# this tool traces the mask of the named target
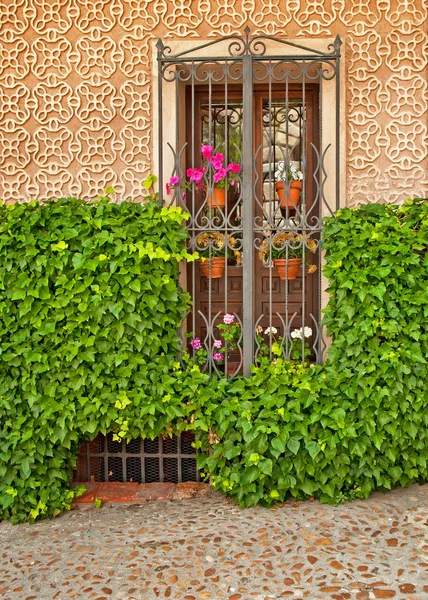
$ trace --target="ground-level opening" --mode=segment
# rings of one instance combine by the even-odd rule
[[[185,482],[199,482],[200,478],[196,465],[196,452],[192,445],[195,438],[193,432],[182,432],[178,435],[170,437],[159,437],[153,440],[145,439],[136,439],[129,441],[115,441],[111,433],[106,436],[100,434],[94,440],[82,444],[77,462],[77,468],[73,475],[73,481],[84,482],[128,482],[141,483],[164,482],[176,483]]]

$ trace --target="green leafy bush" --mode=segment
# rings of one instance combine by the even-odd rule
[[[182,225],[184,213],[179,208],[159,209],[157,202],[116,204],[104,199],[90,204],[69,197],[56,202],[3,205],[0,209],[0,325],[1,329],[0,402],[0,516],[18,521],[29,517],[56,514],[69,505],[74,494],[67,486],[80,442],[113,428],[124,433],[136,429],[124,414],[129,403],[127,414],[139,420],[141,429],[146,434],[157,434],[164,423],[156,412],[167,413],[161,403],[164,372],[176,357],[180,344],[177,328],[189,303],[189,295],[177,287],[179,261],[190,258],[185,249],[186,230]],[[177,395],[168,407],[167,423],[183,412]],[[151,389],[158,385],[156,395]]]
[[[176,329],[188,307],[188,296],[178,286],[178,261],[191,259],[184,248],[186,234],[180,209],[159,209],[155,203],[117,205],[104,200],[91,205],[72,198],[56,202],[21,204],[0,207],[0,324],[1,330],[0,395],[0,517],[17,522],[55,515],[70,506],[74,493],[68,485],[80,443],[110,430],[120,437],[151,437],[193,428],[201,452],[198,463],[217,488],[237,499],[242,506],[314,496],[331,503],[368,495],[371,491],[428,479],[427,359],[428,355],[428,203],[419,199],[398,207],[378,204],[340,211],[326,223],[324,243],[331,298],[324,319],[333,340],[325,366],[306,368],[282,361],[255,369],[251,378],[219,382],[193,366],[184,371],[175,358],[180,344]]]
[[[255,370],[251,379],[232,383],[220,405],[208,409],[199,416],[201,428],[210,429],[210,438],[201,436],[201,448],[212,451],[199,457],[200,465],[211,477],[216,487],[233,496],[244,506],[259,503],[269,504],[290,497],[303,498],[312,495],[326,502],[337,503],[346,498],[365,497],[374,489],[386,489],[428,479],[428,201],[415,199],[401,206],[368,205],[355,209],[342,209],[327,221],[324,235],[327,263],[323,271],[329,280],[330,301],[325,312],[325,323],[333,339],[328,360],[322,368],[314,367],[305,370],[284,364]]]

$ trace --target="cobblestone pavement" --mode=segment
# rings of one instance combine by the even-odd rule
[[[110,599],[121,600],[184,599],[258,600],[288,598],[371,600],[381,598],[428,600],[428,485],[371,496],[369,500],[331,507],[314,502],[288,503],[273,509],[254,508],[242,510],[221,496],[211,493],[204,497],[190,500],[147,502],[138,504],[104,505],[100,510],[90,507],[72,511],[53,520],[29,525],[13,526],[6,522],[0,523],[0,598],[26,600]]]

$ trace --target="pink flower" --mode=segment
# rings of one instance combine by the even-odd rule
[[[234,323],[234,315],[228,313],[228,314],[225,315],[223,319],[223,323],[229,325]]]
[[[232,186],[236,186],[237,184],[237,179],[236,181],[235,179],[231,181],[231,184]]]
[[[204,159],[210,159],[212,154],[212,146],[210,145],[202,145],[201,147],[201,151]]]
[[[169,182],[166,183],[166,189],[167,195],[169,195],[172,187],[179,183],[179,177],[177,176],[172,176],[169,181]]]
[[[193,338],[190,343],[191,347],[195,350],[199,350],[203,347],[199,338]]]
[[[213,354],[213,358],[215,361],[219,361],[223,359],[223,354],[221,353],[215,353]]]
[[[222,341],[220,340],[215,340],[213,346],[214,344],[214,348],[219,349],[222,347]]]
[[[214,172],[213,179],[215,183],[217,183],[221,180],[225,178],[227,176],[227,172],[222,166],[215,174]]]
[[[227,170],[235,173],[239,173],[241,168],[239,164],[235,163],[231,163],[227,166]]]
[[[210,161],[213,167],[217,170],[222,168],[224,157],[224,155],[220,153],[218,153],[216,154],[210,158]]]
[[[191,182],[195,182],[199,185],[200,184],[202,179],[205,172],[205,168],[190,168],[188,169],[187,169],[186,173],[189,178]]]

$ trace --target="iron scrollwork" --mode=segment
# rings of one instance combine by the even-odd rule
[[[198,361],[202,368],[220,377],[249,374],[251,364],[271,363],[279,359],[321,363],[326,347],[321,320],[322,275],[322,216],[339,207],[339,109],[340,37],[323,52],[288,40],[250,34],[248,27],[241,36],[229,35],[176,54],[158,40],[160,202],[182,206],[190,215],[187,225],[190,249],[199,254],[199,260],[187,266],[183,280],[195,303],[182,324],[190,360]],[[330,143],[323,147],[321,101],[316,100],[323,85],[334,80],[336,87],[336,149]],[[175,108],[175,142],[163,143],[169,126],[163,122],[163,96],[166,86],[174,86]],[[217,183],[223,180],[211,159],[216,155],[227,173],[236,165],[240,167],[233,180],[227,180],[221,199],[217,199]],[[335,150],[335,202],[327,196],[328,158]],[[183,98],[187,89],[187,131],[184,127]],[[164,184],[174,180],[170,195],[164,196]],[[192,178],[193,169],[200,173],[199,179]],[[201,156],[201,148],[205,148],[205,163]],[[173,166],[164,172],[165,163]]]

